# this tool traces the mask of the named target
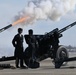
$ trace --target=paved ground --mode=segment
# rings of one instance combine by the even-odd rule
[[[72,62],[69,62],[67,66],[63,66],[59,69],[55,69],[53,64],[50,59],[48,59],[43,61],[39,64],[41,65],[40,68],[36,69],[29,69],[31,68],[27,69],[0,69],[0,75],[48,75],[46,74],[51,75],[76,75],[76,61]],[[11,62],[5,62],[7,63],[11,63],[11,65],[14,65],[14,61],[9,61]],[[4,61],[3,63],[5,63]],[[1,61],[1,63],[2,63],[2,62]]]

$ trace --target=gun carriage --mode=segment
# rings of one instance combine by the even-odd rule
[[[39,62],[47,58],[49,58],[53,59],[53,60],[55,67],[56,68],[60,68],[62,64],[64,64],[65,61],[70,61],[66,59],[69,59],[69,55],[67,50],[65,46],[61,45],[59,45],[59,38],[63,37],[62,36],[62,32],[66,31],[67,30],[75,25],[76,25],[76,22],[73,23],[59,30],[58,28],[55,29],[50,32],[43,35],[34,35],[36,38],[38,42],[38,46],[35,52],[36,61],[34,62],[36,62],[35,65],[32,59],[30,62],[31,57],[32,55],[31,56],[32,52],[31,50],[28,46],[25,50],[25,62],[27,65],[28,66],[31,68],[38,68],[39,66]],[[24,36],[26,41],[27,43],[28,35],[27,35]],[[29,64],[31,62],[30,66]],[[36,64],[36,63],[37,63],[37,67]]]
[[[59,30],[58,28],[55,29],[50,32],[47,33],[43,35],[35,35],[38,42],[38,46],[35,52],[35,56],[36,58],[34,62],[32,58],[31,60],[31,56],[32,52],[30,48],[28,46],[25,50],[24,55],[25,64],[29,67],[32,68],[36,68],[40,67],[39,63],[40,65],[40,61],[45,60],[43,59],[49,58],[53,60],[55,67],[55,68],[59,68],[63,65],[61,64],[64,64],[64,62],[72,61],[76,61],[76,57],[73,57],[69,58],[69,55],[67,50],[65,46],[61,45],[59,45],[59,38],[63,37],[62,36],[62,33],[72,27],[76,25],[76,22],[73,23]],[[15,60],[15,57],[13,56],[9,57],[6,57],[2,58],[4,57],[0,58],[0,63],[2,61],[6,61]],[[13,26],[11,25],[13,24],[11,24],[7,26],[1,29],[0,28],[0,33]],[[24,36],[26,41],[27,41],[28,37],[28,35],[26,35]]]

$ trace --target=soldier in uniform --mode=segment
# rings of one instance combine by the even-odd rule
[[[12,41],[13,46],[15,47],[15,51],[14,54],[16,59],[15,63],[17,68],[19,68],[19,60],[20,62],[20,67],[24,67],[23,62],[23,34],[22,36],[23,29],[22,28],[18,28],[18,34],[14,36],[13,40]]]
[[[33,34],[33,30],[31,29],[29,30],[28,31],[28,35],[29,33],[28,40],[26,42],[28,45],[32,53],[31,56],[32,54],[32,59],[35,60],[35,55],[37,44],[36,38]]]

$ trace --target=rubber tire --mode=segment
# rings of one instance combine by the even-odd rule
[[[27,47],[24,53],[24,61],[25,63],[28,67],[33,69],[38,68],[40,67],[40,63],[32,60],[31,57],[31,51],[29,47]]]
[[[64,60],[65,59],[61,59],[60,54],[63,50],[66,54],[66,58],[69,58],[69,55],[67,50],[65,46],[60,46],[57,51],[56,56],[56,61]],[[62,66],[63,62],[55,62],[55,68],[60,68]]]

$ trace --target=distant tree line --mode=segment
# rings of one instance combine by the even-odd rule
[[[65,47],[67,48],[69,52],[76,52],[76,46],[73,46],[69,45]]]

